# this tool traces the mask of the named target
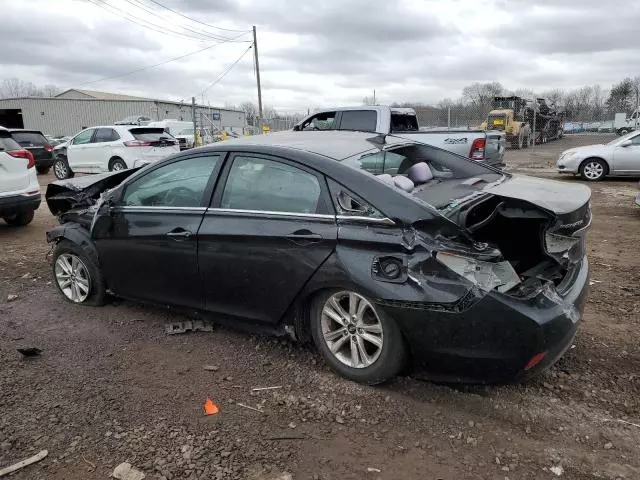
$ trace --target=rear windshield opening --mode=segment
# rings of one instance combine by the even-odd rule
[[[394,132],[419,131],[418,121],[415,114],[409,114],[391,113],[391,131]]]
[[[363,170],[396,187],[415,196],[437,208],[444,207],[452,202],[503,178],[503,174],[483,165],[446,151],[426,145],[410,145],[390,149],[385,151],[368,152],[360,156],[345,160],[345,164]]]
[[[45,137],[41,133],[37,132],[12,132],[13,139],[17,142],[23,147],[38,146],[42,146],[48,143]]]
[[[143,128],[134,128],[130,129],[131,134],[133,135],[136,140],[145,141],[158,141],[162,138],[170,140],[176,140],[169,132],[165,132],[163,128],[151,127],[145,127]]]

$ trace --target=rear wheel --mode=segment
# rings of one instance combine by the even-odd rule
[[[617,131],[618,135],[623,136],[629,133],[630,131],[630,130],[626,128],[622,128]]]
[[[13,215],[4,217],[6,223],[12,226],[25,226],[33,221],[34,215],[34,211],[32,210],[30,211],[17,213]]]
[[[109,163],[109,170],[112,171],[119,171],[124,170],[128,168],[125,162],[121,158],[117,157],[114,157]]]
[[[608,168],[606,163],[602,160],[598,159],[586,159],[580,167],[580,172],[581,176],[584,180],[591,181],[597,181],[601,180],[605,177],[608,172]]]
[[[36,167],[36,169],[37,173],[42,174],[47,174],[50,170],[51,167]]]
[[[55,160],[53,167],[56,178],[61,180],[73,177],[74,175],[70,167],[69,167],[67,159],[63,157],[60,157]]]
[[[322,355],[333,370],[350,380],[370,385],[378,384],[394,378],[403,368],[407,359],[407,349],[401,333],[395,321],[378,309],[365,297],[355,292],[346,290],[333,290],[324,292],[315,298],[311,307],[311,331],[314,342]]]
[[[53,272],[56,285],[67,301],[81,305],[98,306],[104,304],[106,292],[103,276],[98,267],[88,255],[78,245],[67,240],[62,240],[56,246],[53,253]]]

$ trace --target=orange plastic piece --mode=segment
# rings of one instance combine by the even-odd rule
[[[204,409],[205,415],[214,415],[218,413],[219,411],[218,407],[214,404],[212,400],[208,398],[205,403],[204,405]]]

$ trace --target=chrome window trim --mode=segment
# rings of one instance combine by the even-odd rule
[[[226,214],[238,214],[257,215],[280,216],[292,217],[311,218],[328,219],[335,220],[335,215],[292,212],[271,211],[263,210],[233,209],[225,208],[210,208],[206,211],[208,215],[214,215],[219,213]]]
[[[368,223],[377,225],[394,226],[397,224],[394,221],[387,217],[379,218],[360,216],[337,215],[335,219],[342,221],[348,221],[360,223]]]
[[[149,213],[172,212],[194,212],[203,213],[208,209],[205,207],[181,207],[159,206],[117,206],[112,209],[115,211],[127,212],[132,213]]]

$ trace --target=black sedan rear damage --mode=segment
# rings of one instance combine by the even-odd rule
[[[229,142],[177,155],[133,175],[133,170],[51,183],[45,196],[52,212],[59,216],[61,225],[47,233],[48,241],[57,243],[53,258],[58,288],[72,302],[99,304],[107,294],[214,314],[217,319],[303,339],[312,339],[331,367],[342,375],[370,385],[394,377],[410,357],[419,375],[451,381],[500,382],[526,377],[553,364],[573,342],[586,298],[589,270],[584,242],[591,219],[588,187],[507,175],[432,147],[405,143],[372,147],[369,137],[356,132],[334,133],[324,142],[298,131],[290,145],[277,145],[278,135]],[[83,275],[69,274],[71,264],[78,265]],[[269,189],[260,185],[261,178],[269,178]],[[404,175],[417,167],[413,180]]]

